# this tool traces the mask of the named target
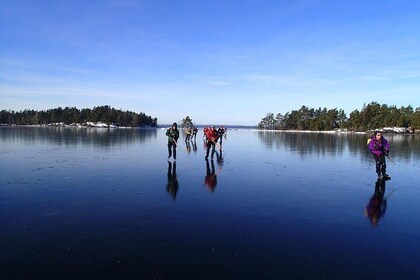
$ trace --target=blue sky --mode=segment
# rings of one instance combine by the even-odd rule
[[[180,120],[188,115],[198,124],[229,124],[256,125],[268,112],[283,113],[305,106],[344,109],[347,114],[373,101],[390,105],[420,107],[420,5],[415,1],[186,1],[139,1],[131,0],[87,1],[36,1],[4,0],[0,6],[0,109],[45,109],[70,106],[81,108],[108,105],[119,109],[143,112],[157,118],[161,124]]]

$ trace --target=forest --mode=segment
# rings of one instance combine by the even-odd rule
[[[420,106],[414,110],[411,106],[397,108],[396,106],[391,106],[384,104],[380,104],[376,102],[372,102],[369,104],[364,104],[360,111],[356,109],[347,116],[344,110],[335,108],[334,109],[320,108],[316,109],[303,106],[297,110],[293,110],[283,115],[279,113],[276,115],[269,113],[262,119],[258,125],[259,129],[282,130],[297,130],[324,131],[340,129],[352,131],[369,131],[377,129],[381,129],[387,127],[400,127],[415,130],[420,130]]]
[[[86,108],[80,110],[74,107],[67,107],[63,109],[60,107],[43,111],[30,110],[14,111],[8,111],[4,110],[0,111],[0,124],[13,125],[46,125],[59,123],[63,123],[67,125],[76,124],[83,124],[89,122],[101,122],[110,125],[125,127],[142,127],[146,126],[153,127],[157,127],[157,118],[153,118],[143,113],[137,113],[130,111],[125,111],[116,109],[106,105],[104,106],[99,106],[92,109]]]

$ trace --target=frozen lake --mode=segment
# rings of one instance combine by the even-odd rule
[[[393,164],[388,160],[388,173],[393,177],[383,185],[377,184],[374,161],[366,146],[367,135],[272,132],[229,129],[223,143],[223,149],[212,162],[206,162],[201,129],[196,141],[187,146],[181,136],[176,165],[176,177],[172,174],[175,165],[168,163],[165,130],[96,129],[9,127],[0,127],[0,279],[340,279],[420,279],[420,136],[384,135],[390,142]],[[375,192],[376,184],[382,191]]]

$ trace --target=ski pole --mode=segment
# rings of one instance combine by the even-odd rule
[[[175,139],[173,139],[174,142],[178,149],[179,147],[180,151],[183,151],[180,147]]]
[[[388,156],[390,155],[386,155],[391,162],[395,165],[396,163]]]
[[[387,200],[393,193],[395,190],[396,189],[392,189],[392,191],[382,200]]]

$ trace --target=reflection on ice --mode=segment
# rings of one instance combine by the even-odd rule
[[[211,160],[211,165],[210,164],[208,159],[206,159],[206,175],[204,180],[204,184],[208,187],[209,191],[214,192],[215,189],[217,185],[217,175],[216,175],[214,162],[215,161]],[[211,166],[211,168],[209,167]]]
[[[312,154],[323,155],[329,154],[336,155],[341,155],[346,152],[359,155],[365,160],[371,157],[370,153],[366,153],[367,149],[366,140],[371,136],[368,134],[337,133],[306,133],[292,132],[270,131],[257,131],[258,137],[266,147],[285,150],[285,149],[299,153],[303,156]],[[420,145],[416,144],[420,141],[420,135],[385,135],[392,148],[391,153],[394,160],[420,160]]]
[[[385,183],[386,185],[386,180],[378,179],[375,184],[374,191],[374,193],[370,199],[368,204],[365,209],[365,214],[366,216],[370,221],[373,226],[377,225],[380,218],[384,217],[387,207],[387,196],[385,199],[384,196],[386,188]],[[388,196],[393,193],[394,189]]]
[[[114,145],[127,144],[143,143],[149,139],[157,137],[157,129],[128,129],[124,128],[120,129],[96,128],[81,128],[59,127],[19,127],[1,127],[0,137],[3,142],[18,142],[22,141],[25,143],[44,143],[52,145],[84,145],[88,144],[100,147],[109,147]]]
[[[69,280],[79,278],[94,279],[144,278],[215,279],[325,279],[376,279],[379,271],[391,279],[417,279],[420,274],[420,242],[417,235],[420,230],[419,177],[420,138],[386,135],[391,145],[391,155],[397,165],[388,166],[393,175],[391,181],[376,181],[372,157],[366,146],[367,134],[267,132],[252,130],[229,130],[229,136],[215,146],[214,159],[205,160],[207,147],[202,138],[186,141],[180,136],[176,159],[168,160],[168,140],[164,130],[94,129],[0,127],[0,247],[1,279],[57,279],[66,274]]]
[[[179,187],[178,180],[176,172],[176,161],[172,162],[168,160],[167,180],[166,190],[171,196],[175,201],[178,190]]]

